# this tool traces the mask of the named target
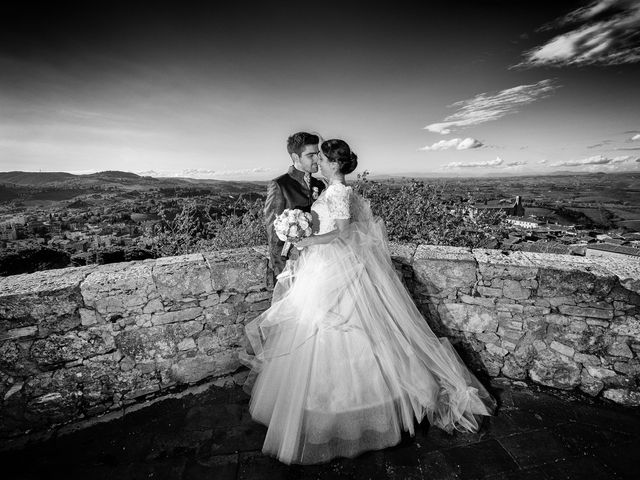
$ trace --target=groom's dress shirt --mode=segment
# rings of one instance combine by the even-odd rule
[[[274,179],[269,183],[264,211],[266,229],[270,255],[270,274],[277,276],[284,268],[287,258],[280,256],[284,242],[279,239],[275,233],[273,226],[275,218],[286,209],[299,209],[308,213],[312,204],[325,187],[323,182],[309,175],[309,185],[305,180],[305,172],[298,170],[291,165],[287,173]]]

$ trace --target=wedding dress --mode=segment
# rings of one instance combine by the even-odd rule
[[[319,234],[335,230],[335,219],[351,219],[349,224],[332,243],[305,248],[297,261],[288,263],[275,287],[271,308],[245,326],[247,337],[255,353],[248,387],[251,391],[250,410],[253,419],[268,427],[262,451],[284,462],[306,464],[326,462],[335,457],[353,457],[364,451],[381,449],[399,443],[402,429],[414,435],[414,422],[427,418],[430,423],[446,430],[476,431],[479,426],[477,415],[491,415],[496,402],[468,370],[447,340],[436,338],[396,274],[389,255],[385,229],[381,220],[373,217],[367,202],[349,187],[332,183],[311,207],[319,220]]]

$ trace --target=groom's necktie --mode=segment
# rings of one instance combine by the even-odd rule
[[[304,180],[308,188],[310,188],[310,172],[309,174],[308,172],[304,174]]]

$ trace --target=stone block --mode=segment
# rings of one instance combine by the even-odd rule
[[[272,296],[272,292],[268,291],[262,291],[258,292],[249,293],[245,298],[245,302],[250,303],[255,303],[262,302],[266,300],[271,301]]]
[[[524,311],[524,306],[520,304],[514,303],[499,303],[497,306],[497,310],[500,311],[504,311],[509,312],[512,314],[522,314]]]
[[[419,247],[414,260],[414,271],[417,289],[425,292],[429,295],[447,295],[448,293],[463,292],[470,293],[476,282],[476,265],[475,261],[462,260],[458,261],[440,260],[431,260],[421,258]]]
[[[546,298],[546,299],[551,307],[557,307],[561,305],[575,305],[576,303],[574,297],[570,296],[562,296],[560,297],[556,297]]]
[[[516,280],[535,279],[537,274],[537,269],[524,253],[519,251],[507,251],[505,255],[502,250],[488,249],[474,249],[473,252],[475,258],[478,263],[478,267],[480,274],[483,278]]]
[[[159,325],[182,322],[195,319],[203,313],[203,309],[200,307],[193,307],[182,310],[167,312],[154,313],[151,318],[151,323],[154,325]]]
[[[114,313],[122,314],[141,313],[143,308],[148,302],[150,298],[157,297],[158,293],[152,277],[152,264],[141,262],[129,262],[104,265],[87,276],[81,285],[81,292],[86,306],[95,310],[104,317]]]
[[[549,307],[545,307],[533,305],[527,305],[524,309],[524,315],[531,316],[539,316],[546,315],[550,314],[551,311]]]
[[[46,338],[35,341],[30,351],[31,357],[38,365],[47,366],[62,363],[81,358],[86,358],[107,352],[113,349],[115,345],[113,338],[107,332],[93,331],[85,332],[69,332],[63,335],[57,334],[53,334]]]
[[[527,369],[523,366],[516,360],[512,354],[511,354],[505,358],[505,361],[501,371],[503,375],[509,378],[517,380],[522,380],[526,379],[527,375]]]
[[[488,375],[494,377],[499,375],[502,367],[504,363],[503,357],[493,354],[486,350],[479,352],[480,360]]]
[[[484,343],[493,343],[498,344],[496,343],[500,340],[497,334],[493,333],[477,333],[475,336],[478,340]]]
[[[190,254],[180,256],[160,258],[156,260],[153,270],[153,278],[161,298],[166,302],[179,302],[189,297],[196,297],[202,295],[208,295],[214,292],[211,273],[202,254]]]
[[[621,357],[632,358],[633,354],[626,342],[622,341],[617,341],[607,346],[607,354],[617,357]]]
[[[152,362],[156,359],[174,358],[178,351],[178,344],[186,338],[194,335],[202,330],[202,324],[197,321],[189,321],[187,322],[162,325],[145,328],[138,328],[120,333],[115,338],[116,344],[123,354],[135,360],[136,363],[143,362]]]
[[[498,297],[502,296],[502,289],[500,288],[496,288],[484,286],[478,286],[477,289],[480,294],[486,297]]]
[[[538,295],[545,297],[556,297],[577,296],[582,299],[586,300],[593,299],[597,300],[606,297],[617,283],[617,277],[597,268],[587,264],[579,265],[574,265],[570,263],[565,265],[560,264],[540,269],[539,278]]]
[[[220,339],[217,335],[210,331],[203,331],[198,337],[196,341],[198,349],[207,355],[211,356],[218,352],[222,351],[224,347],[223,346]]]
[[[604,387],[604,383],[600,380],[590,375],[585,368],[581,372],[579,389],[591,396],[597,396],[601,392]]]
[[[220,303],[220,296],[216,293],[215,292],[209,295],[208,295],[206,299],[200,301],[199,304],[200,307],[205,308],[211,307]]]
[[[417,244],[412,244],[393,242],[389,242],[389,249],[390,255],[392,259],[399,262],[403,265],[411,265],[417,248]]]
[[[225,303],[216,305],[205,310],[205,319],[206,325],[210,328],[215,328],[215,326],[233,324],[236,322],[238,315],[235,305]]]
[[[497,319],[491,310],[485,308],[477,305],[470,305],[458,303],[444,303],[438,306],[438,311],[439,317],[443,325],[451,329],[474,333],[495,332],[498,325]]]
[[[530,378],[535,382],[543,385],[561,389],[569,390],[575,388],[580,382],[580,375],[581,367],[574,361],[550,349],[546,349],[538,352],[529,371]]]
[[[629,390],[631,389],[608,389],[603,392],[603,396],[608,399],[616,403],[628,406],[640,406],[640,392]]]
[[[640,319],[634,316],[619,317],[621,318],[616,317],[615,321],[610,324],[611,331],[619,335],[632,337],[636,341],[640,342]]]
[[[519,281],[509,279],[505,279],[503,287],[503,294],[506,298],[510,298],[516,300],[521,300],[529,298],[531,291],[530,289],[522,287]]]
[[[142,312],[146,314],[161,312],[164,310],[164,306],[162,302],[159,298],[153,298],[143,307]]]
[[[47,332],[56,333],[62,333],[80,324],[78,308],[81,303],[80,290],[80,285],[85,278],[96,267],[67,268],[42,271],[30,274],[13,275],[5,277],[0,277],[0,332],[40,324]]]
[[[215,291],[225,290],[239,292],[248,292],[267,288],[266,279],[267,259],[250,248],[239,248],[218,252],[208,252],[203,255],[210,269],[212,284]]]
[[[27,327],[22,327],[11,329],[5,332],[0,332],[0,341],[13,340],[31,337],[35,337],[38,332],[38,326],[25,326]]]
[[[196,344],[194,339],[190,337],[188,337],[178,343],[177,347],[179,351],[185,351],[189,350],[194,349],[196,348]]]
[[[505,349],[497,345],[490,343],[486,345],[486,350],[490,353],[497,356],[503,357],[509,353],[508,350]]]
[[[598,379],[602,379],[604,378],[616,376],[616,372],[612,370],[597,366],[586,365],[585,369],[589,374],[591,376]]]
[[[570,316],[554,314],[549,314],[544,317],[547,323],[553,324],[556,325],[565,326],[570,324],[572,320],[572,317]]]
[[[520,330],[510,329],[512,328],[506,328],[503,326],[499,326],[497,332],[500,337],[504,340],[505,339],[512,341],[513,343],[517,343],[524,334],[524,332]]]
[[[91,309],[80,308],[79,311],[82,326],[89,326],[94,325],[98,323],[104,323],[104,319],[98,315],[96,311]]]
[[[474,305],[479,305],[483,306],[487,308],[493,308],[495,304],[495,299],[491,298],[487,298],[479,296],[474,296],[468,295],[463,293],[459,295],[459,300],[463,303]]]
[[[586,366],[599,366],[601,363],[600,359],[594,355],[585,354],[577,352],[573,357],[575,361],[581,363]]]
[[[233,372],[239,368],[238,351],[233,350],[221,352],[213,357],[202,355],[197,355],[191,358],[186,358],[179,361],[171,366],[169,374],[172,379],[178,383],[194,383],[208,377],[216,377]]]
[[[573,357],[575,350],[569,346],[563,344],[556,341],[552,341],[550,345],[550,348],[568,357]]]
[[[613,318],[613,309],[605,310],[597,308],[583,307],[564,305],[558,306],[558,310],[561,314],[575,316],[589,317],[601,319],[609,319]]]
[[[586,320],[586,324],[589,325],[595,325],[604,327],[608,327],[610,324],[610,322],[603,320],[592,318],[587,318]]]

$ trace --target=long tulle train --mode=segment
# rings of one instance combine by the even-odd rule
[[[268,426],[263,452],[275,456],[284,463],[321,463],[338,456],[352,457],[364,451],[384,448],[399,443],[401,430],[414,434],[414,422],[427,418],[431,424],[446,430],[476,431],[479,427],[478,416],[491,414],[495,406],[494,400],[466,367],[447,339],[440,339],[432,332],[396,274],[388,253],[383,225],[379,221],[353,222],[333,243],[307,248],[295,263],[289,263],[275,289],[272,307],[246,326],[247,337],[255,353],[255,358],[246,359],[252,366],[252,379],[247,385],[251,392],[250,413],[255,420]]]

